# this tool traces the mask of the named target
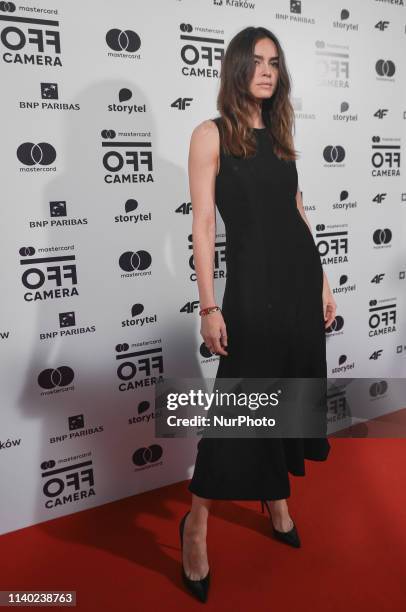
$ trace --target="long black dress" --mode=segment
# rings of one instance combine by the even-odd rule
[[[322,298],[323,271],[319,255],[312,234],[298,211],[295,198],[298,186],[298,176],[295,161],[280,160],[273,151],[272,139],[267,128],[253,128],[257,143],[256,156],[245,158],[225,154],[221,144],[221,117],[214,118],[220,134],[220,168],[215,187],[215,200],[226,229],[226,262],[227,274],[222,309],[228,337],[228,356],[220,355],[217,378],[246,377],[327,377],[325,333]],[[330,446],[328,438],[218,438],[202,437],[199,441],[193,477],[187,489],[203,498],[245,500],[282,499],[290,496],[289,472],[297,476],[305,476],[305,459],[324,461],[329,454]]]

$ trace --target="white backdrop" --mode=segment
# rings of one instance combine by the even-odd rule
[[[232,2],[218,0],[86,1],[79,4],[67,1],[0,2],[0,51],[2,128],[0,145],[2,176],[1,234],[2,288],[0,331],[1,373],[0,461],[2,533],[188,478],[193,470],[197,440],[166,440],[154,438],[153,383],[160,377],[215,376],[218,357],[206,353],[199,333],[198,294],[191,256],[191,209],[187,170],[189,139],[195,125],[215,115],[222,54],[233,35],[248,25],[268,27],[281,39],[293,83],[292,97],[296,118],[295,144],[301,155],[297,165],[305,207],[338,307],[336,322],[327,333],[329,377],[376,377],[376,386],[365,390],[380,411],[380,402],[390,397],[390,377],[405,377],[405,237],[406,191],[403,166],[406,109],[405,70],[405,10],[403,1],[352,0],[345,5],[335,0]],[[221,302],[225,279],[224,230],[218,215],[215,278],[217,301]],[[337,410],[331,428],[339,426]]]

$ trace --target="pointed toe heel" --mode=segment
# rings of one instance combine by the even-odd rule
[[[269,505],[267,500],[261,500],[261,510],[264,514],[264,507],[266,507],[271,521],[273,534],[276,539],[287,544],[297,548],[301,547],[301,543],[297,529],[295,524],[293,521],[293,527],[287,532],[283,532],[278,530],[273,526],[272,517]]]
[[[210,583],[210,569],[205,577],[197,580],[193,580],[188,577],[185,571],[183,563],[183,534],[185,522],[188,515],[190,511],[188,511],[183,517],[180,522],[179,527],[179,531],[181,551],[182,561],[181,560],[182,568],[182,579],[184,584],[191,594],[195,597],[200,601],[204,603],[207,601]]]

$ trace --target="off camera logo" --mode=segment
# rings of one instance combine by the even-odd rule
[[[151,385],[162,381],[163,373],[163,361],[162,346],[144,347],[137,350],[130,350],[129,343],[121,343],[116,345],[117,374],[119,381],[118,389],[123,392],[132,390],[136,390],[142,387]]]
[[[219,37],[219,32],[223,33],[223,30],[208,30],[207,36],[200,36],[193,31],[193,26],[188,23],[181,23],[179,27],[181,33],[180,36],[181,45],[180,54],[183,64],[181,67],[182,75],[187,76],[213,78],[218,78],[220,74],[221,63],[224,55],[224,40]]]
[[[53,389],[56,387],[64,387],[68,385],[73,381],[74,377],[74,372],[70,367],[66,366],[59,366],[57,369],[48,368],[42,371],[38,376],[38,384],[44,389]]]
[[[55,20],[40,18],[42,19],[15,16],[11,15],[17,9],[13,2],[0,2],[0,10],[10,14],[2,17],[0,21],[1,25],[0,43],[7,50],[2,53],[1,59],[6,63],[11,64],[53,66],[62,66],[60,38],[59,31],[51,29],[59,27],[59,22]]]
[[[112,29],[107,32],[106,37],[106,41],[108,45],[112,50],[117,51],[125,51],[129,53],[133,53],[139,50],[141,44],[141,40],[139,36],[135,31],[129,30]]]
[[[45,508],[52,508],[74,502],[95,495],[94,484],[94,473],[91,459],[90,460],[58,468],[54,460],[41,462],[42,478],[44,479],[42,490],[46,497]]]
[[[19,264],[25,268],[21,277],[23,286],[28,290],[24,295],[25,301],[31,301],[70,297],[74,295],[79,295],[77,287],[77,274],[75,254],[30,258],[36,252],[33,246],[19,248],[19,253],[22,257]],[[48,288],[49,284],[53,286]]]
[[[151,141],[124,141],[118,142],[114,141],[117,133],[112,129],[105,129],[101,131],[101,136],[103,140],[101,144],[102,148],[108,149],[103,155],[102,161],[103,167],[108,173],[104,177],[104,181],[109,184],[117,183],[136,182],[138,183],[153,182],[154,179],[151,173],[153,170],[152,147]],[[123,169],[131,173],[120,173]]]
[[[37,143],[38,144],[27,142],[20,145],[17,150],[17,156],[20,162],[28,166],[41,165],[43,166],[52,164],[56,158],[56,149],[50,144],[45,142]]]

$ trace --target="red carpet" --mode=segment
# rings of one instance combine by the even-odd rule
[[[216,501],[209,522],[208,550],[213,579],[207,604],[196,601],[185,591],[180,579],[180,551],[178,537],[178,521],[188,507],[190,495],[184,482],[0,536],[2,564],[0,590],[77,590],[77,610],[100,611],[116,609],[120,611],[197,610],[236,611],[256,608],[258,612],[281,611],[343,612],[350,610],[377,612],[399,612],[405,610],[406,502],[404,466],[406,447],[403,439],[332,439],[330,457],[326,463],[306,462],[306,477],[291,477],[292,494],[288,501],[291,514],[297,523],[302,542],[302,549],[291,548],[270,538],[269,519],[260,513],[259,503]]]

